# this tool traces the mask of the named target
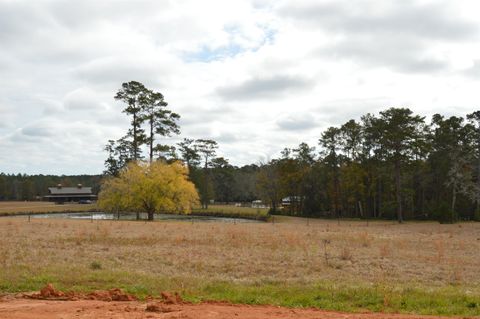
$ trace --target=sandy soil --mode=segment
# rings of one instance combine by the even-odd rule
[[[128,318],[137,319],[149,318],[208,319],[246,318],[251,319],[291,319],[295,318],[316,319],[331,319],[348,318],[352,319],[383,318],[420,318],[439,318],[426,316],[387,314],[377,313],[350,314],[312,309],[295,309],[272,306],[259,306],[239,305],[217,302],[206,302],[199,304],[192,304],[184,302],[179,295],[162,292],[162,300],[137,301],[135,297],[126,293],[119,289],[113,289],[106,291],[97,291],[87,294],[57,291],[50,284],[37,293],[29,293],[14,295],[7,295],[0,298],[0,318],[5,319],[65,319],[69,318],[100,319]]]

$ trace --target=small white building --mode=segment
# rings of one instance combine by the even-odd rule
[[[251,207],[254,208],[267,208],[267,205],[264,204],[262,200],[254,200],[253,202],[252,200],[252,204]]]

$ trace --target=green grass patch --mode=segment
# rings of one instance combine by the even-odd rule
[[[28,202],[24,204],[16,202],[9,205],[9,202],[0,202],[0,217],[9,216],[25,215],[46,214],[60,214],[67,213],[90,212],[94,212],[98,211],[96,204],[70,204],[57,205],[53,203],[43,202],[38,203],[36,202]],[[23,204],[25,206],[19,206]]]
[[[233,303],[259,305],[268,304],[290,307],[312,307],[330,310],[350,312],[363,312],[367,311],[378,312],[435,315],[480,316],[480,291],[474,289],[469,292],[464,287],[448,286],[435,288],[399,286],[391,286],[383,284],[372,285],[338,284],[324,281],[306,285],[280,282],[260,282],[242,283],[211,281],[200,278],[168,278],[142,273],[97,269],[93,270],[88,267],[29,269],[20,267],[19,270],[0,273],[0,292],[17,292],[38,290],[48,283],[53,283],[59,290],[87,292],[94,290],[118,287],[141,298],[151,295],[158,297],[161,291],[175,291],[180,293],[186,301],[197,302],[212,300],[228,301]]]

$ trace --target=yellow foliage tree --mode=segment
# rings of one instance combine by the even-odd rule
[[[137,219],[139,212],[147,212],[149,220],[153,220],[155,213],[179,213],[181,214],[190,213],[193,205],[198,203],[198,195],[194,184],[188,180],[188,168],[184,166],[181,162],[176,162],[168,164],[159,161],[150,163],[142,162],[132,162],[125,169],[121,171],[118,177],[113,177],[104,181],[101,188],[98,201],[98,206],[105,211],[113,212],[128,211],[137,213]]]

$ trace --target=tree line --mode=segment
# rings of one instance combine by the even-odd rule
[[[267,162],[238,167],[230,165],[227,159],[217,156],[218,143],[210,139],[195,139],[185,138],[175,145],[153,145],[156,133],[160,138],[180,131],[176,122],[181,116],[166,109],[167,104],[160,93],[154,93],[135,82],[124,83],[115,97],[128,105],[123,111],[132,117],[131,127],[126,136],[115,142],[111,140],[105,149],[110,153],[106,163],[106,173],[115,175],[127,161],[142,159],[141,146],[148,146],[150,160],[174,161],[181,159],[189,169],[189,176],[198,189],[202,205],[205,209],[211,200],[223,202],[242,202],[263,199],[271,208],[271,212],[309,216],[378,218],[396,218],[400,223],[405,219],[440,219],[446,221],[462,219],[478,219],[480,215],[480,112],[473,112],[466,117],[435,115],[429,121],[407,108],[390,108],[375,114],[365,114],[358,120],[351,119],[339,127],[329,127],[320,134],[317,145],[313,146],[301,142],[297,148],[284,148],[280,157]],[[143,97],[153,93],[157,98]],[[283,199],[288,199],[288,203],[282,205]],[[145,128],[151,133],[145,135]]]
[[[448,222],[464,219],[480,219],[480,112],[469,113],[466,118],[454,116],[446,117],[436,113],[428,123],[423,116],[415,115],[409,108],[390,108],[376,114],[366,114],[357,121],[352,119],[340,126],[327,128],[319,137],[317,150],[304,143],[293,149],[284,149],[280,158],[272,160],[261,167],[257,182],[260,191],[274,209],[283,196],[291,196],[287,212],[292,214],[315,216],[374,218],[396,218],[400,223],[405,219],[437,219]]]
[[[43,196],[48,195],[48,187],[53,187],[59,184],[66,186],[75,186],[79,184],[92,187],[94,194],[99,192],[102,175],[74,175],[68,176],[42,175],[8,174],[0,173],[0,201],[24,201],[41,200]]]

